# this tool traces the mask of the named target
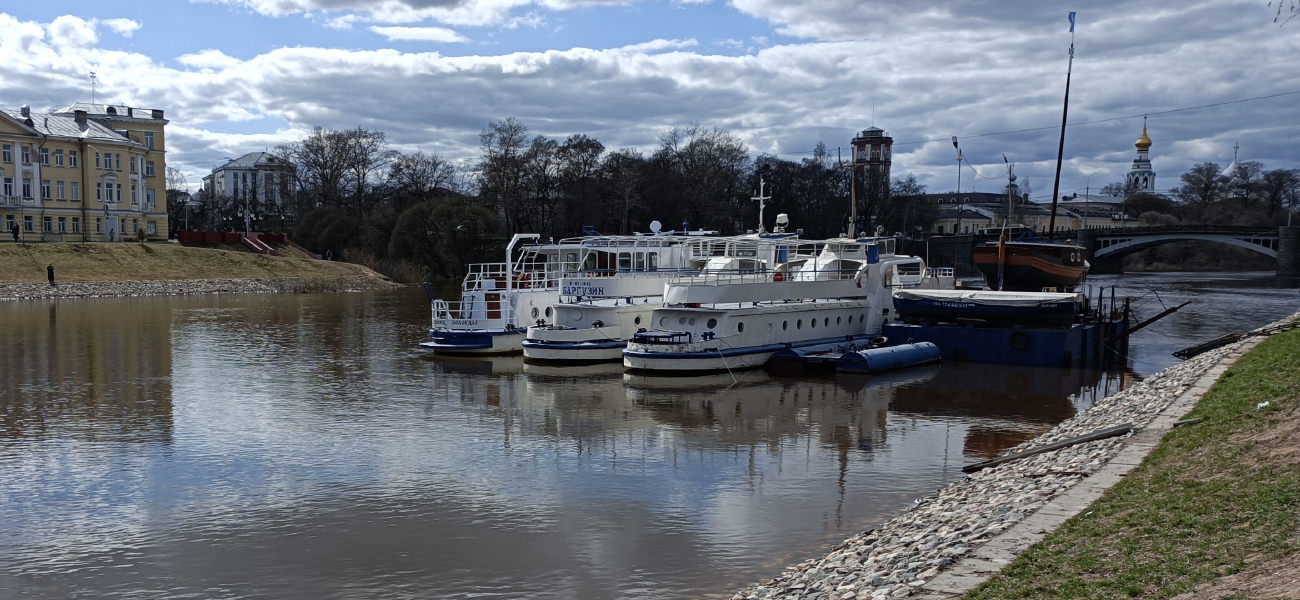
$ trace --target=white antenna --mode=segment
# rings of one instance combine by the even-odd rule
[[[758,195],[750,199],[759,202],[759,224],[758,231],[760,234],[767,233],[764,226],[763,213],[766,200],[770,200],[771,196],[763,196],[764,192],[765,182],[763,178],[760,178],[760,189]]]
[[[91,70],[89,75],[92,86],[92,105],[95,104],[95,91],[97,80],[97,75],[95,71]]]

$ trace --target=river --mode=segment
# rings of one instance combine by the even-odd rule
[[[1300,310],[1297,290],[1273,288],[1271,274],[1137,274],[1095,277],[1090,281],[1135,297],[1141,318],[1188,299],[1194,304],[1135,335],[1128,368],[1063,370],[948,364],[875,377],[779,378],[760,372],[686,378],[626,376],[618,366],[559,368],[526,364],[519,358],[441,360],[415,350],[428,324],[428,305],[418,288],[383,292],[66,300],[0,303],[0,597],[241,598],[673,598],[713,596],[769,576],[901,511],[960,473],[962,464],[989,457],[1039,433],[1135,379],[1177,362],[1169,352],[1233,330],[1255,327]]]

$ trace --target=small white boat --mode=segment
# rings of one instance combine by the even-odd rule
[[[667,285],[664,307],[653,311],[653,331],[637,332],[623,353],[624,366],[635,370],[665,372],[733,370],[763,366],[777,351],[844,341],[860,341],[878,335],[884,323],[897,317],[892,310],[892,291],[901,288],[952,289],[954,282],[952,269],[928,269],[921,258],[894,254],[895,238],[832,239],[821,242],[801,241],[786,263],[769,273],[708,273],[678,277]]]

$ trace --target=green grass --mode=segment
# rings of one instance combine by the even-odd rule
[[[1297,532],[1300,528],[1300,379],[1300,329],[1266,339],[1227,371],[1187,417],[1205,417],[1205,422],[1172,430],[1140,466],[1088,508],[1008,565],[1002,572],[967,594],[965,599],[1042,598],[1165,598],[1192,591],[1197,584],[1242,571],[1297,550]],[[1258,411],[1255,405],[1266,400],[1270,406]]]

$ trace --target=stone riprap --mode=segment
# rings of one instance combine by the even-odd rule
[[[736,593],[733,599],[877,600],[910,596],[944,569],[1037,510],[1111,460],[1123,446],[1125,438],[1113,438],[1081,444],[1021,459],[973,473],[918,501],[908,511],[877,528],[849,538],[823,558],[809,560],[786,569],[779,577]],[[1023,451],[1130,422],[1139,431],[1223,358],[1242,345],[1238,342],[1173,366],[1108,397],[1038,437],[1006,451],[1010,453]]]
[[[392,283],[377,279],[218,279],[214,280],[175,280],[60,283],[56,285],[25,283],[0,284],[0,300],[9,300],[61,298],[130,297],[233,293],[261,293],[355,291],[370,289],[385,289],[398,286]]]

